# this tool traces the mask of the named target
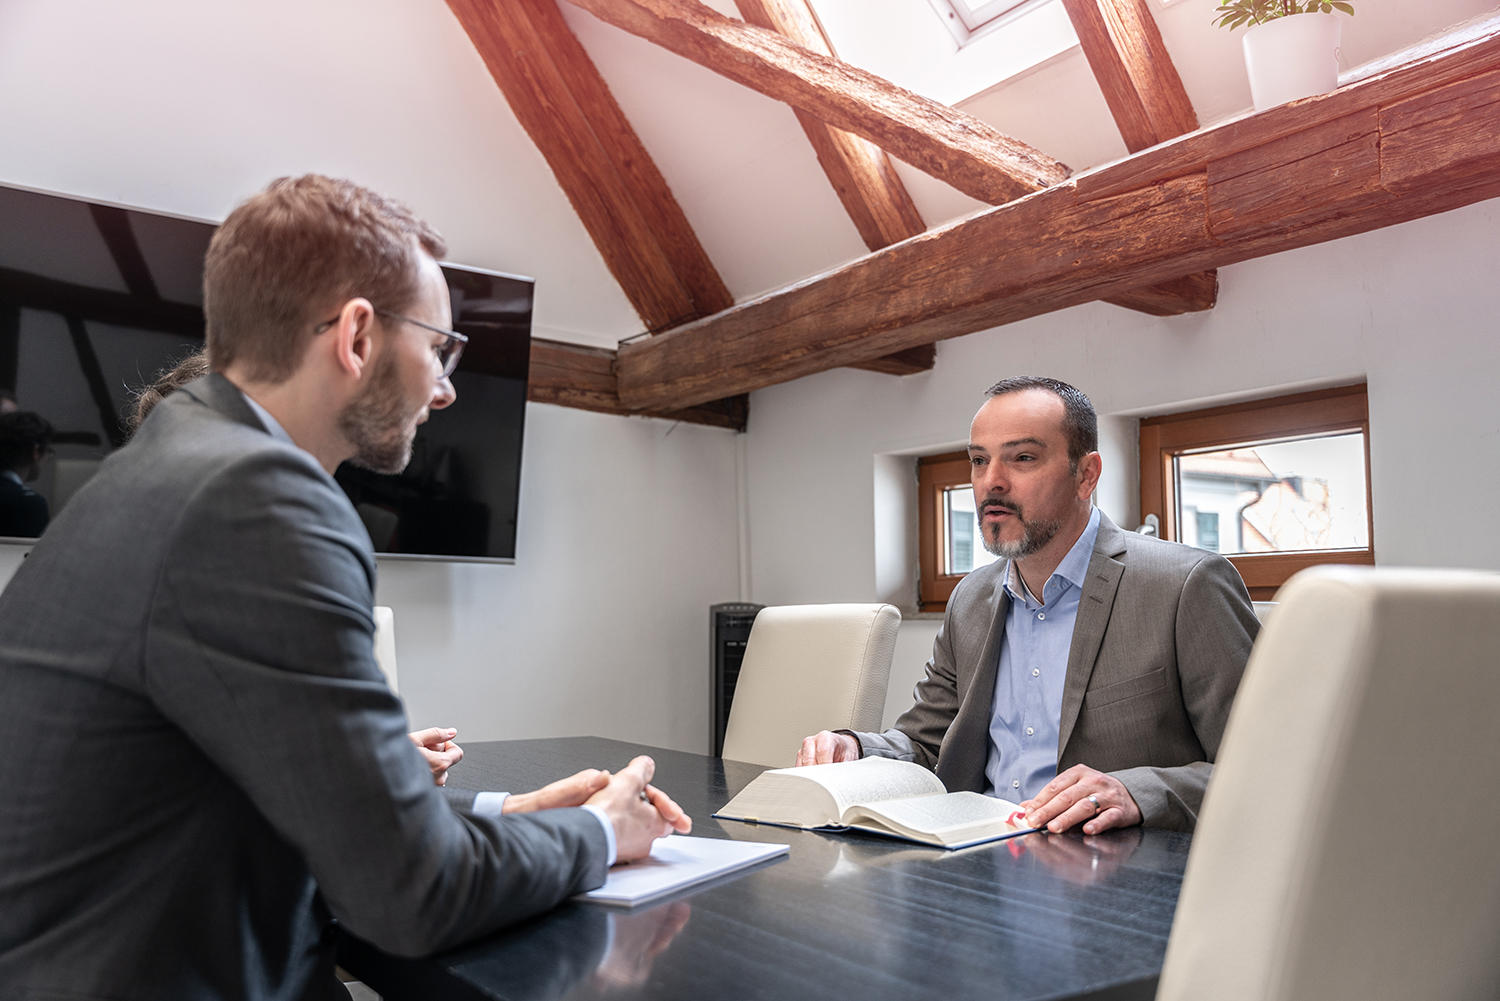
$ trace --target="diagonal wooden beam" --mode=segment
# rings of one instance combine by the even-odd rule
[[[887,152],[982,201],[999,204],[1064,180],[1069,172],[1060,162],[964,113],[912,93],[856,67],[802,47],[772,31],[729,18],[694,0],[569,0],[604,21],[656,43],[707,68],[809,114],[830,125],[872,141]]]
[[[878,146],[854,134],[832,127],[801,109],[792,108],[834,190],[871,252],[924,232],[927,227],[889,158]],[[834,51],[807,0],[735,0],[746,22],[778,33],[806,49],[833,58]],[[909,351],[853,366],[903,376],[933,368],[936,351]]]
[[[131,225],[127,211],[117,207],[90,203],[89,211],[127,288],[133,295],[150,300],[157,300],[161,298]]]
[[[1334,92],[1243,118],[1166,143],[1052,188],[883,250],[822,276],[665,335],[621,347],[617,363],[619,398],[629,407],[687,404],[753,389],[940,339],[966,334],[1185,274],[1360,233],[1500,196],[1500,23],[1500,19],[1437,54]]]
[[[728,308],[734,301],[666,183],[593,64],[552,0],[448,0],[449,6],[469,36],[516,115],[548,163],[608,267],[649,330],[660,330]]]
[[[869,250],[873,251],[924,232],[927,227],[885,152],[873,143],[851,133],[831,127],[813,115],[796,107],[792,108],[831,183]],[[836,55],[807,0],[736,0],[737,6],[747,23],[775,32],[807,50],[832,58]]]
[[[1090,66],[1127,148],[1133,153],[1197,129],[1198,119],[1145,0],[1062,0]],[[1201,272],[1146,289],[1134,290],[1106,301],[1155,315],[1170,315],[1212,308],[1217,298],[1217,277],[1215,272]]]
[[[748,397],[740,395],[683,409],[637,412],[623,406],[618,398],[615,370],[616,351],[535,338],[530,343],[528,401],[548,403],[610,414],[648,416],[744,431],[748,421]]]
[[[1145,0],[1062,0],[1079,41],[1127,148],[1133,153],[1197,129],[1198,119]]]
[[[449,0],[449,5],[487,65],[516,115],[546,160],[614,277],[650,332],[665,329],[729,308],[734,301],[665,181],[592,62],[552,0]],[[877,363],[880,371],[915,371],[899,358]],[[579,391],[578,399],[594,399],[592,383]]]

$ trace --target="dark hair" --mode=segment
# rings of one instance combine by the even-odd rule
[[[1045,390],[1058,397],[1064,405],[1063,429],[1068,443],[1069,462],[1075,468],[1084,456],[1098,449],[1097,415],[1091,402],[1085,394],[1071,385],[1056,379],[1034,376],[1018,376],[1000,380],[985,391],[988,398],[1031,389]]]
[[[44,448],[49,445],[54,434],[53,426],[42,416],[32,411],[18,410],[0,414],[0,469],[15,469],[25,467],[35,459],[34,450],[39,446]]]
[[[250,379],[280,382],[295,372],[316,325],[350,298],[365,296],[379,308],[400,312],[411,304],[418,294],[420,250],[438,259],[447,251],[442,236],[401,204],[351,182],[318,175],[279,179],[235,209],[214,234],[204,263],[204,301],[207,348],[216,372],[236,363],[245,366]]]
[[[126,430],[133,434],[154,408],[171,393],[208,373],[210,368],[206,352],[199,350],[187,355],[172,368],[160,371],[153,382],[139,391],[134,397],[130,413],[126,416]]]

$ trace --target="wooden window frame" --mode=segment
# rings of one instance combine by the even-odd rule
[[[918,480],[919,581],[918,606],[922,612],[943,612],[954,588],[965,574],[942,574],[944,555],[947,551],[947,523],[944,507],[944,491],[958,485],[972,485],[967,450],[920,457],[917,464]]]
[[[1240,573],[1254,600],[1272,600],[1277,589],[1294,573],[1309,566],[1328,564],[1374,565],[1375,557],[1369,451],[1370,439],[1367,386],[1363,383],[1249,402],[1141,419],[1139,438],[1141,515],[1156,514],[1160,521],[1158,531],[1163,539],[1179,539],[1174,458],[1184,453],[1277,439],[1288,440],[1359,431],[1363,433],[1369,545],[1363,549],[1316,550],[1282,553],[1227,555]]]

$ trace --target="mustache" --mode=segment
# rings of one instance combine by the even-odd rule
[[[980,516],[994,510],[1004,510],[1010,512],[1018,517],[1022,517],[1022,510],[1020,506],[1014,503],[991,496],[984,499],[980,504],[978,509]]]

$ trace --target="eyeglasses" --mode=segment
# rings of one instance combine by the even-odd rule
[[[451,376],[456,368],[464,347],[468,342],[468,337],[461,333],[434,325],[389,310],[375,309],[376,315],[398,321],[409,323],[435,333],[443,335],[445,339],[440,346],[434,346],[434,356],[441,370],[440,378],[445,379]],[[322,333],[338,322],[338,316],[317,325],[313,331],[317,334]]]

